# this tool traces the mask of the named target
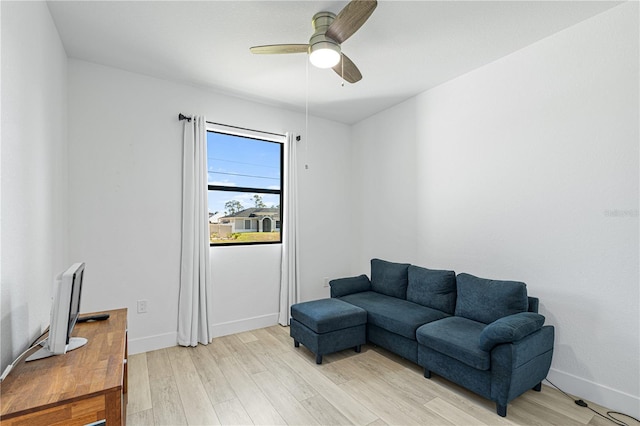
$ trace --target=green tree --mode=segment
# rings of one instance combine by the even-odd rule
[[[256,208],[265,208],[266,206],[263,201],[261,196],[257,194],[254,194],[253,198],[254,202]]]
[[[225,215],[229,216],[234,214],[244,209],[244,208],[240,202],[236,200],[230,200],[232,201],[227,201],[225,204]]]

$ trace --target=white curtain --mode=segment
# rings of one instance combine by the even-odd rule
[[[180,284],[178,318],[178,344],[184,346],[197,346],[198,342],[208,344],[212,339],[212,291],[209,252],[209,232],[207,198],[207,138],[205,117],[195,115],[190,121],[184,120],[183,151],[182,235]]]
[[[287,326],[290,322],[290,307],[299,301],[299,266],[297,225],[298,221],[297,202],[297,175],[296,142],[295,137],[287,132],[285,147],[285,188],[283,204],[283,226],[281,266],[280,301],[279,324]]]

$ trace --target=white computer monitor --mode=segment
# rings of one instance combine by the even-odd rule
[[[44,346],[25,360],[31,361],[65,353],[83,346],[87,343],[87,339],[80,337],[70,337],[77,320],[80,311],[81,295],[85,265],[84,263],[75,263],[55,279],[50,316],[49,336],[41,345]]]

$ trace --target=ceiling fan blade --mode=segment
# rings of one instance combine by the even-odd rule
[[[339,13],[327,30],[325,35],[339,43],[342,43],[350,37],[366,22],[377,6],[377,0],[351,0]]]
[[[279,44],[277,45],[273,45],[255,46],[250,48],[251,53],[258,54],[285,54],[304,53],[308,53],[309,45],[307,44]]]
[[[341,55],[341,61],[337,65],[332,68],[337,74],[345,80],[350,83],[356,83],[362,79],[362,75],[359,70],[353,62],[343,53]]]

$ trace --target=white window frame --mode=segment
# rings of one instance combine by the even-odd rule
[[[280,200],[280,220],[277,222],[283,223],[284,212],[285,182],[285,162],[286,136],[284,135],[248,129],[216,123],[207,122],[206,130],[213,132],[270,142],[280,143],[281,147],[280,170],[280,188],[279,192]],[[262,245],[269,244],[282,244],[283,238],[283,229],[281,225],[280,229],[280,241],[231,243],[210,243],[210,247],[231,246]],[[268,193],[273,193],[273,191],[256,188],[233,187],[229,186],[228,192],[245,192]],[[222,191],[221,186],[217,186],[213,189],[208,185],[208,190],[215,190]],[[274,226],[276,221],[272,220]]]

